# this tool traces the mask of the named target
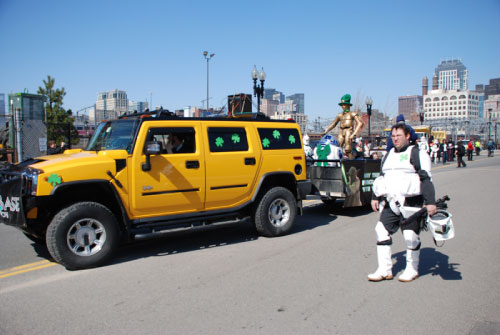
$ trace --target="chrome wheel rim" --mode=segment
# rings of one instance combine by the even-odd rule
[[[290,218],[290,208],[288,204],[285,200],[281,199],[275,199],[269,207],[268,213],[268,217],[269,221],[273,226],[277,227],[281,227],[287,224]]]
[[[99,252],[102,248],[106,240],[106,232],[104,226],[97,220],[89,218],[85,218],[77,221],[69,228],[67,235],[67,244],[70,250],[75,254],[79,256],[92,256]]]

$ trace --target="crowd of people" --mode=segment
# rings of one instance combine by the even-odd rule
[[[426,151],[429,155],[433,164],[444,164],[457,162],[457,168],[468,166],[463,160],[463,156],[467,156],[467,161],[474,161],[474,154],[479,157],[481,150],[481,145],[480,141],[476,141],[470,140],[467,142],[461,139],[456,142],[444,139],[440,140],[436,139],[432,140],[428,140],[424,137],[422,137],[416,141],[420,149],[421,150]],[[488,156],[492,156],[495,149],[494,141],[490,140],[485,147],[488,151]]]

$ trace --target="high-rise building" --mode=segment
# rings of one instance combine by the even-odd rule
[[[277,113],[280,114],[290,114],[297,113],[297,106],[294,102],[293,100],[285,100],[285,102],[284,103],[280,103],[277,107]]]
[[[278,102],[280,103],[284,103],[285,99],[285,95],[281,92],[273,88],[266,88],[268,89],[264,89],[263,99],[274,100],[280,101]]]
[[[129,112],[133,112],[138,111],[136,112],[141,113],[148,109],[148,102],[139,101],[135,101],[129,100],[128,106],[128,110]]]
[[[413,95],[411,96],[402,96],[398,98],[398,114],[402,114],[407,121],[419,121],[419,110],[422,106],[423,100],[422,96],[418,95]]]
[[[264,114],[270,117],[274,115],[278,109],[279,101],[271,99],[262,99],[261,102],[260,111]]]
[[[296,93],[296,94],[289,96],[286,97],[285,101],[290,100],[296,105],[296,113],[304,114],[305,110],[304,98],[304,94],[302,93]]]
[[[99,114],[99,111],[106,111],[110,114],[114,114],[108,112],[113,112],[118,116],[128,112],[128,101],[126,92],[115,89],[116,90],[105,92],[99,92],[96,103],[96,114]]]
[[[491,79],[489,80],[489,84],[485,85],[484,90],[485,95],[485,99],[489,99],[487,98],[491,95],[496,95],[500,94],[500,78],[494,78],[496,79]]]
[[[435,74],[438,78],[438,89],[449,90],[468,90],[468,72],[466,68],[459,59],[455,60],[447,60],[443,61],[439,64],[435,70]]]

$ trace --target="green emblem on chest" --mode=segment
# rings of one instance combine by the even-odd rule
[[[400,162],[407,161],[409,158],[409,156],[406,152],[405,154],[401,154],[400,157]]]
[[[330,145],[325,145],[324,147],[318,146],[316,153],[318,157],[318,160],[327,160],[331,152],[331,148]],[[321,162],[320,161],[319,166],[328,166],[328,163],[326,162]]]

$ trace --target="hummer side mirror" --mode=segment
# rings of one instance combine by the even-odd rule
[[[142,170],[145,171],[151,171],[150,155],[153,155],[160,154],[162,150],[162,144],[161,142],[153,141],[148,141],[147,143],[146,141],[145,151],[144,149],[146,156],[146,162],[142,164]]]

